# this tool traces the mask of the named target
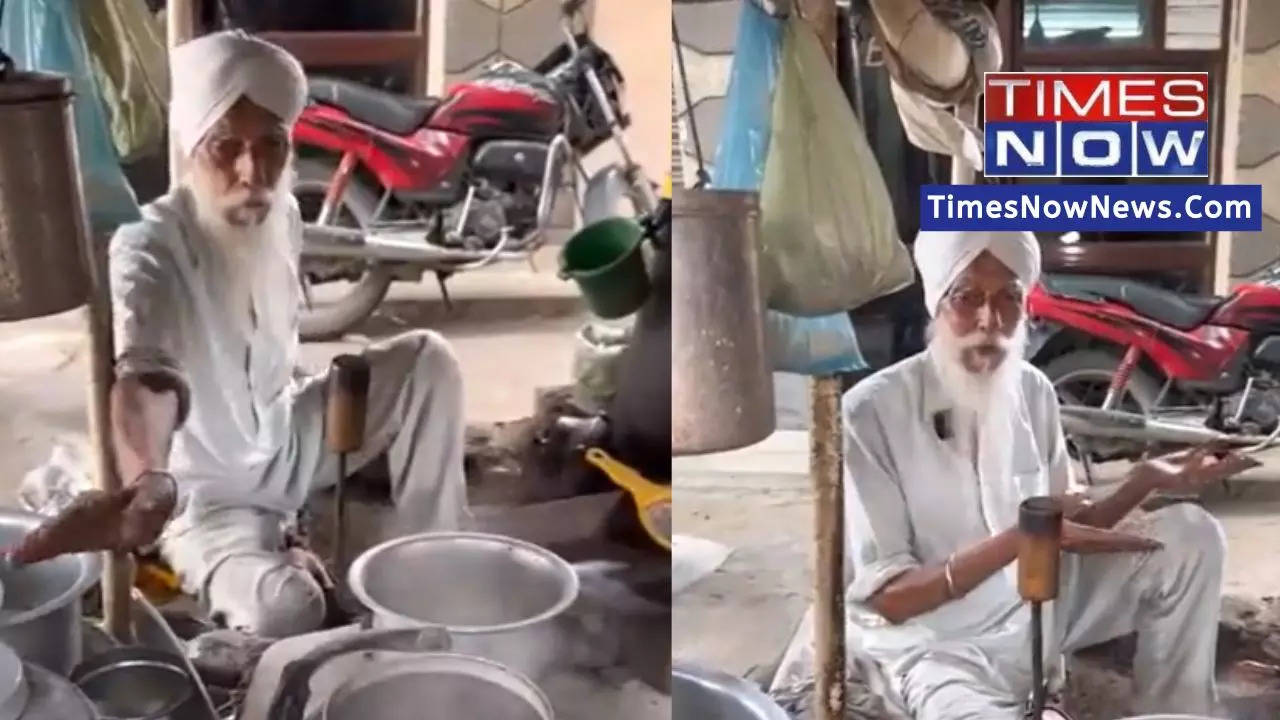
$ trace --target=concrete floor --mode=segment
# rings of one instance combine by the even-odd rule
[[[675,662],[694,662],[767,683],[811,600],[812,495],[808,473],[808,435],[801,431],[780,431],[756,446],[727,454],[675,459],[674,464],[674,529],[677,534],[698,536],[726,544],[733,550],[722,567],[674,599],[673,624],[673,655]],[[1280,563],[1275,562],[1275,549],[1280,543],[1280,453],[1272,453],[1265,465],[1234,483],[1230,493],[1215,491],[1205,496],[1206,507],[1223,522],[1229,543],[1224,592],[1255,598],[1280,595]],[[1119,466],[1106,467],[1106,477],[1124,471]]]
[[[352,334],[336,342],[304,344],[300,362],[311,371],[325,368],[331,357],[411,328],[432,328],[444,334],[453,344],[464,371],[467,422],[486,423],[523,418],[532,413],[536,389],[570,383],[576,330],[583,323],[583,310],[575,285],[556,278],[553,246],[539,253],[536,273],[526,264],[506,264],[459,276],[450,281],[449,288],[455,308],[447,312],[433,278],[420,284],[397,283],[381,309]],[[0,324],[0,474],[0,505],[8,503],[25,472],[48,459],[52,445],[62,437],[81,443],[86,432],[87,344],[81,309],[46,318]]]

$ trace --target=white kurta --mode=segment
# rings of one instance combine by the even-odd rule
[[[183,422],[175,433],[169,463],[178,481],[184,508],[166,530],[160,547],[189,592],[199,594],[210,615],[219,615],[232,627],[277,637],[315,629],[324,618],[323,591],[312,576],[283,552],[283,526],[314,490],[335,483],[336,459],[324,446],[325,374],[304,378],[296,375],[297,311],[301,300],[296,271],[301,245],[301,226],[296,206],[290,208],[289,236],[278,252],[261,259],[266,281],[256,283],[251,305],[244,288],[229,284],[211,244],[194,221],[187,192],[180,189],[143,208],[144,221],[121,228],[112,242],[110,256],[118,376],[164,372],[179,385]],[[371,367],[365,443],[350,459],[351,472],[386,452],[398,522],[384,527],[384,537],[424,530],[454,530],[467,522],[461,373],[455,355],[440,335],[416,330],[371,346],[363,352]]]
[[[294,376],[298,345],[295,319],[301,298],[297,270],[303,232],[296,204],[289,206],[289,234],[275,251],[263,254],[272,295],[253,297],[253,314],[263,318],[280,305],[293,316],[282,323],[244,323],[237,313],[249,311],[247,299],[237,298],[214,246],[197,225],[189,192],[180,188],[144,207],[142,221],[121,227],[113,239],[109,251],[118,375],[163,371],[177,375],[186,389],[185,408],[194,408],[174,435],[170,466],[185,493],[207,503],[232,503],[288,511],[300,508],[307,488],[290,484],[288,468],[271,464],[290,436],[293,399],[299,387]]]
[[[940,433],[934,416],[952,407],[926,351],[860,382],[843,401],[847,554],[847,607],[851,648],[880,665],[900,703],[919,720],[994,720],[1017,718],[1030,689],[1030,613],[1016,592],[1016,562],[964,596],[896,626],[884,620],[864,602],[894,577],[915,567],[941,564],[954,552],[1013,526],[1022,498],[1065,494],[1073,482],[1053,387],[1041,371],[1024,362],[1007,437],[982,437],[977,457],[954,429]],[[1212,678],[1223,548],[1220,526],[1200,508],[1183,504],[1153,514],[1152,534],[1167,545],[1158,553],[1064,557],[1060,600],[1045,607],[1045,647],[1048,672],[1057,677],[1060,653],[1140,630],[1136,666],[1139,708],[1209,712],[1213,694]],[[774,685],[792,683],[806,656],[809,638],[797,636]],[[1004,449],[1003,462],[988,462],[994,450]]]

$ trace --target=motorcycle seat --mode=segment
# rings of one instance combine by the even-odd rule
[[[420,128],[443,101],[436,97],[416,98],[383,91],[355,82],[331,77],[309,77],[308,82],[308,97],[312,101],[344,110],[356,120],[396,135],[407,135]]]
[[[1104,299],[1124,304],[1140,314],[1159,322],[1181,330],[1191,330],[1203,324],[1224,299],[1216,296],[1199,296],[1180,294],[1148,283],[1120,277],[1060,274],[1045,274],[1041,280],[1044,287],[1052,295],[1095,302]]]

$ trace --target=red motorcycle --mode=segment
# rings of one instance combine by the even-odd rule
[[[1274,266],[1262,280],[1240,286],[1228,297],[1199,296],[1170,291],[1145,282],[1120,277],[1047,274],[1029,295],[1032,334],[1027,356],[1054,382],[1063,406],[1064,425],[1076,455],[1089,467],[1089,461],[1136,457],[1153,444],[1191,444],[1210,441],[1263,446],[1275,441],[1280,429],[1280,272]]]
[[[453,273],[480,268],[499,260],[525,260],[541,245],[568,168],[587,181],[583,198],[572,193],[584,222],[617,213],[618,201],[628,199],[637,216],[654,211],[656,197],[623,145],[621,132],[630,122],[622,107],[623,78],[612,58],[575,27],[584,0],[563,1],[565,42],[534,69],[502,61],[472,80],[455,86],[443,98],[416,98],[397,95],[340,79],[313,77],[309,83],[309,103],[292,132],[299,157],[294,191],[308,226],[301,270],[306,306],[302,311],[301,330],[304,340],[335,336],[367,317],[384,298],[392,280],[419,280],[427,270],[435,273],[441,284]],[[610,165],[588,179],[579,159],[611,138],[619,145],[624,166]],[[341,281],[355,285],[335,300],[321,305],[312,290],[316,285]]]

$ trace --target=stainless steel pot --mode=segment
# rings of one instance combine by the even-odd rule
[[[102,720],[213,720],[184,664],[182,659],[169,653],[141,647],[124,647],[114,649],[89,659],[76,668],[70,678],[84,693],[95,707]]]
[[[760,287],[758,261],[758,209],[756,193],[747,192],[676,189],[673,198],[672,289],[671,394],[671,448],[674,455],[702,454],[735,449],[756,443],[769,435],[776,428],[771,368],[766,352],[763,321],[764,305]]]
[[[0,321],[24,319],[65,311],[86,303],[89,284],[82,241],[87,233],[82,189],[77,168],[71,108],[71,84],[64,76],[31,72],[11,72],[0,77]]]
[[[363,605],[373,612],[375,628],[443,627],[448,631],[452,652],[490,659],[539,681],[557,656],[559,634],[554,620],[574,603],[580,586],[577,574],[565,560],[538,546],[504,536],[463,532],[423,533],[389,541],[370,549],[354,561],[349,572],[349,586]]]
[[[789,720],[786,712],[756,686],[742,679],[723,673],[687,665],[677,665],[672,671],[672,720]]]
[[[25,676],[29,689],[29,697],[20,720],[101,720],[88,700],[78,688],[64,678],[33,664],[28,664],[24,666]]]
[[[0,611],[0,641],[12,648],[24,661],[34,663],[61,675],[67,675],[82,660],[82,635],[80,626],[81,596],[100,579],[101,559],[95,553],[65,556],[22,568],[6,570],[1,579],[5,588],[4,606]],[[12,546],[45,518],[36,514],[0,508],[0,546]]]
[[[425,717],[518,720],[554,720],[554,712],[546,695],[528,679],[497,663],[472,656],[436,653],[377,660],[367,666],[340,686],[324,706],[321,720],[396,720]]]

